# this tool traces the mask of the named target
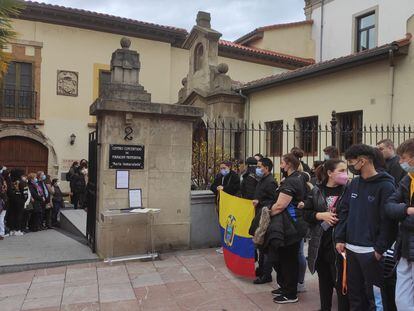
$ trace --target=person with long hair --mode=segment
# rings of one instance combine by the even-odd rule
[[[271,254],[271,258],[278,256],[277,271],[277,277],[280,288],[271,292],[275,296],[274,302],[279,304],[294,303],[298,301],[297,293],[297,289],[299,274],[299,250],[301,242],[306,234],[307,226],[303,218],[303,211],[298,208],[298,204],[304,201],[306,192],[305,185],[302,174],[298,170],[300,163],[298,159],[293,153],[283,155],[280,165],[286,176],[277,191],[277,198],[276,202],[271,209],[271,215],[275,216],[279,214],[286,213],[290,220],[294,225],[296,231],[288,236],[285,232],[283,246],[278,247],[277,254]],[[268,252],[273,252],[271,248]]]
[[[321,311],[330,311],[332,307],[332,297],[333,291],[335,288],[338,298],[338,311],[347,311],[349,307],[347,296],[342,294],[341,282],[342,280],[343,258],[335,251],[335,245],[332,238],[334,229],[338,221],[337,212],[337,207],[345,190],[345,187],[349,179],[345,162],[338,159],[331,159],[322,164],[315,172],[318,182],[316,186],[311,191],[305,203],[304,212],[304,218],[309,223],[311,231],[311,238],[309,243],[307,260],[309,269],[312,274],[318,272],[320,302],[321,306]]]

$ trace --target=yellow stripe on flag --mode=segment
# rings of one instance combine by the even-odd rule
[[[224,230],[227,226],[230,218],[235,219],[234,234],[240,237],[252,238],[248,232],[255,214],[255,210],[251,200],[242,199],[228,194],[223,191],[220,191],[219,204],[219,219],[220,225]]]

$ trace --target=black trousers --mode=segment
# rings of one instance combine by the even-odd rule
[[[277,272],[278,274],[277,280],[280,286],[282,291],[287,298],[292,299],[297,298],[297,290],[299,267],[299,253],[300,241],[291,245],[278,248]]]
[[[343,262],[343,258],[332,249],[330,248],[320,248],[316,264],[316,270],[318,274],[319,288],[321,311],[330,311],[332,307],[332,300],[333,290],[336,290],[338,301],[338,311],[349,311],[349,304],[347,295],[342,295],[342,282]]]
[[[38,231],[41,229],[41,225],[42,219],[41,220],[42,215],[40,210],[36,210],[31,213],[29,221],[29,227],[30,231]]]
[[[369,253],[355,253],[347,249],[347,261],[348,295],[351,311],[368,311],[383,310],[387,310],[386,305],[386,299],[384,299],[384,281],[383,274],[384,274],[382,262],[376,259],[373,252]]]
[[[14,205],[10,207],[7,212],[10,213],[8,220],[8,226],[11,231],[17,231],[21,230],[21,226],[23,215],[24,210],[24,206]]]

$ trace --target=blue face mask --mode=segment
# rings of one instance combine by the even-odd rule
[[[34,183],[38,183],[38,179],[36,178],[33,179]]]
[[[259,177],[263,177],[264,175],[263,170],[262,172],[261,168],[256,168],[256,175]]]
[[[227,169],[221,169],[220,172],[222,176],[224,176],[228,175],[230,171]]]
[[[46,175],[42,175],[41,179],[44,181],[45,179],[46,181]]]
[[[326,154],[325,154],[324,158],[326,161],[330,160],[330,156]]]
[[[414,173],[414,166],[410,166],[407,162],[402,162],[404,163],[400,163],[401,168],[408,173]]]

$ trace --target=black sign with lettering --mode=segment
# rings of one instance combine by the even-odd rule
[[[144,169],[144,146],[140,145],[110,145],[109,158],[109,169]]]

